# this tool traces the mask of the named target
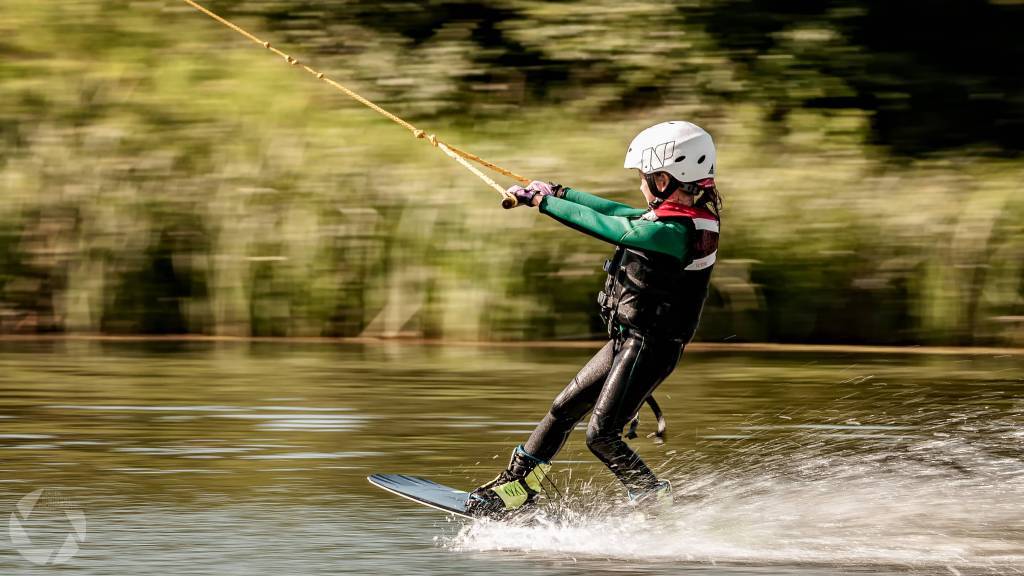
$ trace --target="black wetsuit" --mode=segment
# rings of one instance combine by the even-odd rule
[[[611,338],[558,395],[548,413],[523,446],[535,458],[548,462],[559,452],[576,424],[592,410],[586,437],[588,447],[631,491],[653,488],[659,482],[651,470],[622,439],[622,430],[656,387],[673,371],[684,348],[696,329],[716,256],[718,237],[718,218],[708,211],[666,202],[654,210],[637,209],[567,188],[561,197],[545,197],[540,206],[542,212],[569,226],[618,246],[616,254],[605,266],[609,276],[599,299]]]

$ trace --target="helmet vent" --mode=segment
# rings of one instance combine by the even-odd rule
[[[682,162],[686,157],[687,156],[683,155],[678,157],[673,161],[677,163],[679,162]]]
[[[697,160],[697,164],[701,164],[705,161],[706,157],[707,156],[703,155]]]

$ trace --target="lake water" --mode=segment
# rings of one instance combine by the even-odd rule
[[[578,432],[555,462],[553,476],[567,498],[545,502],[545,515],[528,524],[472,523],[448,518],[374,488],[364,478],[374,472],[409,472],[468,489],[493,477],[543,414],[551,400],[594,350],[418,345],[414,344],[126,343],[68,341],[0,343],[0,496],[7,527],[0,526],[0,574],[461,574],[1024,574],[1024,355],[971,356],[706,353],[689,353],[657,394],[668,418],[669,434],[664,446],[642,437],[632,442],[661,475],[673,481],[679,500],[670,514],[646,520],[622,512],[620,487],[588,452]],[[23,556],[51,563],[74,532],[69,511],[79,511],[88,528],[67,563],[41,566]],[[36,490],[44,490],[29,513],[16,505]],[[640,431],[651,432],[653,419],[643,412]]]

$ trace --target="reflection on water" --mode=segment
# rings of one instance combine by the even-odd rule
[[[492,477],[590,351],[413,346],[349,346],[222,343],[139,345],[75,342],[5,345],[0,353],[0,494],[7,512],[24,494],[40,488],[61,488],[89,517],[89,536],[69,566],[82,573],[362,573],[387,574],[696,572],[714,574],[785,573],[1019,573],[1024,560],[1024,373],[1021,356],[982,357],[690,354],[658,393],[669,419],[669,441],[662,447],[638,438],[639,450],[683,495],[672,514],[647,521],[619,513],[620,489],[587,452],[578,433],[555,463],[555,476],[567,499],[548,503],[541,516],[521,525],[463,524],[378,491],[364,481],[371,472],[411,472],[467,488]],[[52,568],[31,566],[3,538],[0,573],[41,573]]]

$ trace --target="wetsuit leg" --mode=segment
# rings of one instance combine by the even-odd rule
[[[619,479],[630,490],[640,490],[654,488],[658,481],[653,472],[621,438],[623,426],[639,409],[647,397],[673,370],[682,351],[679,342],[655,342],[637,335],[630,335],[625,340],[616,356],[600,394],[595,403],[587,432],[587,446]]]
[[[615,341],[609,341],[583,366],[575,377],[561,392],[555,399],[548,413],[532,433],[523,447],[529,454],[543,461],[550,461],[562,448],[574,427],[593,407],[600,393],[615,357],[616,350]]]

